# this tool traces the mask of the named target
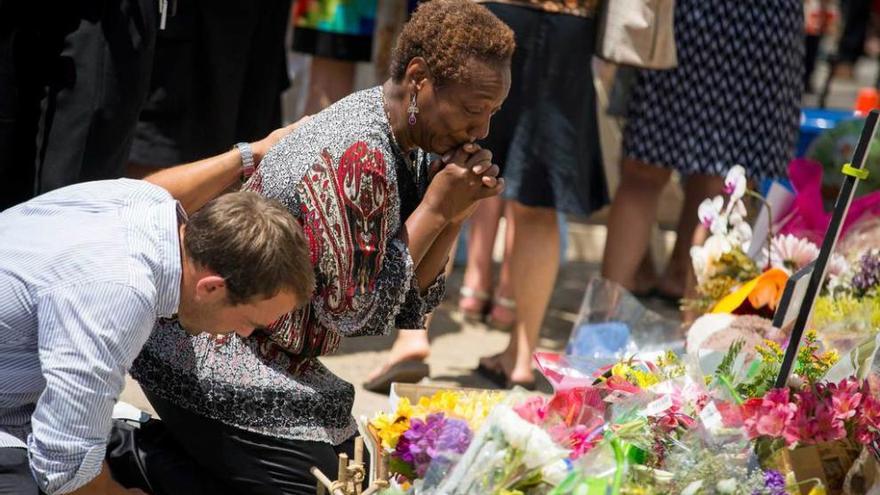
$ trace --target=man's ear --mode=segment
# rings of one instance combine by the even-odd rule
[[[226,286],[224,278],[217,275],[207,275],[197,280],[195,292],[195,297],[197,301],[206,302],[221,301],[226,299]]]

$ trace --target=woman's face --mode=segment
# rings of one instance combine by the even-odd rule
[[[499,110],[509,91],[511,83],[510,64],[491,65],[471,59],[466,64],[470,82],[465,84],[459,83],[450,83],[439,87],[427,80],[418,93],[417,101],[419,109],[415,133],[415,141],[422,149],[441,155],[453,150],[464,144],[483,139],[488,135],[491,117]]]

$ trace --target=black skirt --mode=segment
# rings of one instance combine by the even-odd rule
[[[500,111],[492,120],[489,137],[480,144],[493,152],[495,159],[502,167],[507,186],[505,197],[528,206],[553,208],[564,213],[586,216],[605,205],[608,199],[600,148],[591,60],[595,50],[596,20],[505,4],[487,3],[487,7],[514,30],[516,47],[512,63],[512,82],[510,92]]]

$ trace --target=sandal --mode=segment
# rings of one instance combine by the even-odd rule
[[[430,369],[428,365],[422,361],[412,360],[405,360],[392,365],[385,371],[378,376],[364,383],[363,388],[369,391],[384,394],[389,393],[391,384],[395,382],[404,383],[417,383],[430,375]]]
[[[478,322],[484,319],[490,308],[490,296],[487,292],[466,286],[462,286],[459,291],[460,296],[458,306],[466,321],[474,322]]]
[[[492,369],[485,365],[480,363],[475,370],[476,374],[492,383],[497,389],[511,389],[517,386],[521,387],[529,391],[534,391],[536,387],[536,382],[514,382],[509,379],[503,371]]]

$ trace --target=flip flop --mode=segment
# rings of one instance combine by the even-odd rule
[[[519,382],[511,382],[504,373],[500,371],[494,370],[480,363],[475,370],[476,374],[489,381],[499,389],[511,389],[516,386],[521,387],[529,391],[534,391],[536,386],[536,382],[525,383]]]
[[[657,288],[656,288],[649,291],[648,297],[654,298],[676,307],[680,307],[683,296],[679,296],[667,293],[664,292]]]
[[[422,361],[406,360],[394,364],[385,371],[376,377],[364,383],[363,388],[369,391],[384,394],[389,393],[392,382],[407,383],[416,383],[429,376],[430,376],[430,369],[428,365]]]

